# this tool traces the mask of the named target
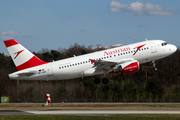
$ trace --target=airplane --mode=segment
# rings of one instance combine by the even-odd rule
[[[41,60],[20,44],[13,39],[9,40],[5,40],[4,43],[7,48],[16,67],[18,71],[10,74],[8,76],[9,79],[26,80],[65,80],[77,78],[82,78],[88,76],[97,76],[103,73],[104,77],[102,80],[102,84],[106,84],[110,81],[106,77],[107,74],[126,74],[131,73],[138,72],[140,68],[140,64],[152,61],[155,70],[157,70],[156,66],[154,61],[168,56],[174,53],[177,49],[177,47],[162,40],[148,40],[128,45],[113,48],[100,51],[87,54],[64,59],[56,61],[50,62],[46,62]],[[95,84],[100,84],[101,80],[97,77],[93,80]]]

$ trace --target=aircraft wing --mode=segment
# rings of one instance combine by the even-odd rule
[[[133,61],[135,59],[131,58],[126,58],[128,59],[123,59],[115,61],[109,60],[94,60],[90,59],[91,63],[95,65],[93,66],[97,69],[95,70],[98,71],[105,69],[106,70],[112,70],[116,65],[121,64],[127,62]]]

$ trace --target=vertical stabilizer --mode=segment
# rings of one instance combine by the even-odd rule
[[[11,56],[11,59],[12,57],[14,63],[19,71],[25,69],[33,67],[44,64],[48,63],[41,60],[33,54],[30,51],[23,47],[23,46],[13,39],[11,39],[9,40],[4,41],[4,43],[6,46]]]

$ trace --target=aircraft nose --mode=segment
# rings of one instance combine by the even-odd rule
[[[171,51],[173,53],[177,51],[177,47],[175,45],[171,45],[171,48],[170,46],[169,51]]]

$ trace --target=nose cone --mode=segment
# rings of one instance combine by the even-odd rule
[[[177,51],[177,47],[175,45],[171,45],[171,48],[170,46],[169,51],[173,53]]]
[[[172,54],[177,51],[177,47],[176,46],[171,44],[167,44],[165,48],[164,46],[164,53],[167,57],[168,56]]]

